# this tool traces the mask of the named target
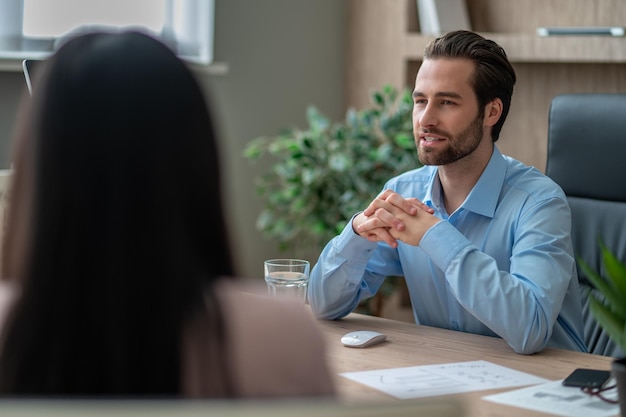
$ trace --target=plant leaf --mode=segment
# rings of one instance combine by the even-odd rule
[[[252,162],[266,157],[272,161],[265,172],[255,178],[257,192],[264,204],[255,227],[265,236],[277,239],[279,248],[315,247],[320,249],[346,225],[354,213],[365,208],[381,190],[385,182],[395,175],[420,166],[417,159],[412,134],[412,93],[405,88],[400,94],[394,87],[387,85],[371,95],[371,106],[363,109],[347,109],[344,121],[333,123],[314,106],[307,106],[306,111],[307,129],[285,128],[273,137],[254,139],[247,146],[243,156]]]
[[[608,278],[603,278],[598,271],[593,270],[582,258],[577,257],[577,262],[583,272],[587,277],[595,289],[589,293],[589,306],[592,314],[611,340],[624,351],[626,350],[626,265],[617,258],[600,239],[599,243],[602,259],[602,264],[607,274]]]
[[[578,258],[578,262],[581,268],[589,280],[599,293],[605,298],[606,302],[614,312],[626,320],[626,305],[623,301],[615,291],[610,283],[599,275],[597,272],[592,270],[591,268],[582,258]]]
[[[589,297],[590,309],[592,313],[600,325],[606,332],[609,337],[619,346],[623,348],[626,346],[626,330],[624,318],[617,315],[591,292]]]

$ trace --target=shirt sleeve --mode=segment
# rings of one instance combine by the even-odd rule
[[[397,252],[386,244],[371,242],[355,233],[352,229],[352,221],[350,221],[341,234],[332,239],[324,248],[312,270],[308,286],[308,300],[313,312],[317,318],[332,320],[342,318],[354,310],[362,300],[372,297],[378,290],[387,276],[402,274]]]
[[[420,246],[430,258],[444,273],[451,292],[465,309],[506,341],[516,352],[528,354],[538,352],[547,345],[575,270],[575,262],[572,253],[569,235],[571,227],[570,212],[566,202],[558,198],[552,198],[533,204],[519,219],[513,231],[515,235],[509,270],[500,270],[495,259],[480,250],[448,222],[441,222],[429,229],[420,242]]]

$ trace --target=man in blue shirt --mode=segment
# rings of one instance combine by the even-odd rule
[[[405,276],[416,323],[503,338],[517,353],[532,354],[548,346],[585,351],[581,308],[575,264],[570,236],[571,222],[569,205],[561,188],[539,171],[501,153],[495,145],[508,112],[516,76],[503,48],[473,32],[455,30],[434,40],[426,49],[423,62],[417,74],[414,91],[413,128],[419,159],[425,166],[393,178],[363,212],[357,213],[342,233],[327,244],[312,271],[309,286],[309,301],[316,316],[325,319],[338,319],[350,313],[361,301],[375,295],[386,276]]]

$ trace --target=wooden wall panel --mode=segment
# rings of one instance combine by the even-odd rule
[[[407,14],[408,4],[406,0],[347,0],[346,5],[347,24],[346,71],[346,102],[349,107],[362,107],[369,104],[371,92],[386,84],[401,85],[404,79],[405,63],[401,57],[407,31]]]
[[[516,64],[515,67],[518,78],[518,82],[515,89],[511,111],[503,129],[498,145],[503,152],[545,171],[547,148],[548,115],[550,102],[555,95],[566,93],[584,93],[593,92],[626,93],[626,64]]]
[[[626,3],[622,0],[466,0],[473,30],[484,32],[513,33],[535,33],[537,27],[546,26],[624,26],[626,21]]]

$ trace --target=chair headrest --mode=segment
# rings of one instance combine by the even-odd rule
[[[613,94],[583,93],[558,95],[552,101],[549,112],[548,147],[546,174],[562,187],[567,196],[626,202],[626,94]]]

